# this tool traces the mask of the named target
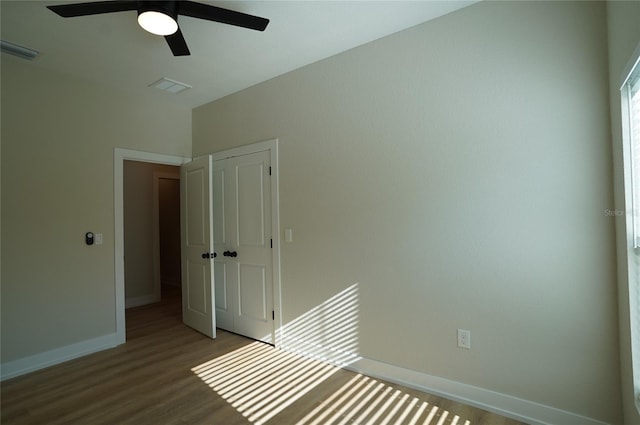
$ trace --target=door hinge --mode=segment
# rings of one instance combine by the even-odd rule
[[[273,167],[269,166],[269,174],[271,177],[272,173],[272,168]]]
[[[275,320],[275,312],[276,311],[272,310],[272,320]]]
[[[273,248],[273,241],[274,240],[270,239],[270,248]]]

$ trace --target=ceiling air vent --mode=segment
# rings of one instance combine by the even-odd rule
[[[189,85],[184,83],[183,83],[164,77],[159,80],[149,85],[149,87],[154,87],[171,93],[176,94],[193,87]]]

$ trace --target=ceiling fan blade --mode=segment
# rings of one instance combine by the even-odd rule
[[[173,34],[165,36],[165,40],[166,40],[174,56],[186,56],[191,55],[187,45],[182,33],[178,27],[178,30]]]
[[[178,13],[186,16],[213,21],[260,31],[264,31],[269,23],[269,19],[259,17],[231,10],[209,5],[199,3],[191,1],[180,1],[178,4]]]
[[[63,17],[73,17],[91,15],[117,12],[133,10],[137,10],[138,6],[137,1],[100,1],[96,2],[67,4],[47,6],[48,9]]]

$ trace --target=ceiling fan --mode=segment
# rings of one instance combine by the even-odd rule
[[[170,0],[166,1],[126,1],[103,1],[46,6],[46,7],[62,17],[72,17],[101,14],[136,10],[138,14],[138,22],[142,28],[151,33],[164,36],[174,56],[184,56],[191,55],[177,22],[178,15],[182,15],[241,27],[260,31],[264,31],[269,23],[268,19],[210,5],[189,1]]]

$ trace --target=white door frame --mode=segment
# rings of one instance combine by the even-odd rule
[[[218,152],[212,154],[214,163],[218,160],[249,154],[265,151],[270,151],[271,175],[271,221],[273,245],[272,254],[273,283],[274,321],[274,342],[276,347],[281,347],[282,339],[281,331],[282,327],[281,279],[280,274],[280,242],[279,209],[279,191],[278,138],[246,145]]]
[[[119,148],[114,148],[114,247],[115,269],[115,305],[116,327],[116,340],[118,345],[126,342],[125,301],[124,253],[124,177],[123,173],[125,160],[131,160],[141,162],[178,166],[191,161],[191,158],[171,155],[162,154]]]

